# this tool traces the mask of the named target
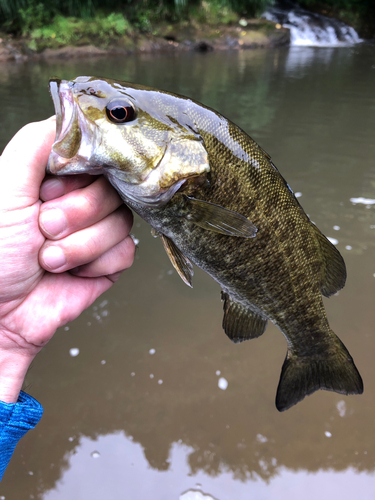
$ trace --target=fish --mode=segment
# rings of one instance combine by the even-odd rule
[[[345,285],[346,267],[341,254],[308,217],[290,187],[281,175],[268,154],[244,131],[219,113],[187,97],[145,86],[106,78],[80,76],[70,81],[51,78],[49,86],[56,113],[56,138],[49,157],[47,173],[58,175],[88,174],[105,176],[118,192],[124,202],[151,226],[154,235],[159,236],[174,268],[187,286],[192,286],[194,263],[220,284],[224,312],[223,329],[231,341],[238,343],[262,336],[270,319],[280,330],[287,340],[287,353],[282,368],[276,396],[276,408],[283,412],[319,389],[350,395],[363,393],[362,379],[349,352],[329,326],[322,298],[332,296]]]

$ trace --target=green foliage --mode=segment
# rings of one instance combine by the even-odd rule
[[[362,11],[368,8],[374,4],[373,0],[319,0],[321,1],[313,0],[299,0],[298,3],[302,5],[309,6],[315,6],[323,4],[329,6],[338,10],[345,10]]]
[[[40,28],[45,25],[50,21],[51,17],[51,13],[47,11],[44,7],[42,3],[28,5],[26,8],[20,8],[18,12],[21,20],[22,32],[23,34],[27,34],[33,29]]]
[[[74,17],[70,17],[56,16],[50,24],[34,29],[29,33],[31,40],[28,46],[33,50],[72,44],[77,45],[84,43],[93,39],[99,42],[103,45],[107,45],[112,39],[120,37],[126,34],[130,29],[130,25],[126,18],[121,14],[117,13],[112,13],[105,17],[98,17],[91,19],[81,19]]]
[[[101,14],[106,16],[112,12],[122,13],[136,28],[146,31],[151,31],[151,24],[162,20],[177,21],[195,16],[202,17],[210,22],[221,22],[228,23],[234,21],[236,14],[252,15],[262,12],[273,0],[124,0],[107,0],[103,2],[99,0],[0,0],[0,25],[13,32],[29,32],[35,29],[39,29],[47,24],[57,16],[72,17],[79,19],[91,19]]]
[[[251,17],[260,15],[274,0],[108,0],[104,2],[100,0],[0,0],[0,27],[9,32],[26,34],[31,32],[36,41],[35,31],[41,30],[38,34],[38,38],[46,40],[50,37],[50,33],[55,33],[57,40],[74,40],[79,39],[79,30],[83,29],[87,36],[94,25],[99,29],[100,39],[107,39],[117,33],[122,33],[128,29],[128,20],[137,30],[153,32],[152,25],[160,21],[175,22],[191,19],[212,24],[229,24],[237,21],[239,16]],[[334,15],[342,16],[342,11],[347,19],[372,19],[375,15],[375,0],[295,0],[300,4],[319,11],[326,9]],[[87,28],[80,23],[84,18],[88,24]],[[48,28],[50,23],[52,31]],[[62,33],[65,28],[67,33]]]
[[[201,5],[194,7],[189,9],[188,13],[189,17],[195,19],[199,22],[213,25],[218,24],[230,24],[238,21],[238,15],[231,8],[226,0],[214,0],[209,2],[207,1],[202,1]]]
[[[245,15],[249,17],[258,16],[264,12],[273,2],[273,0],[226,0],[226,2],[231,9],[236,12],[242,15]]]

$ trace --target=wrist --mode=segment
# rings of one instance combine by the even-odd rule
[[[8,403],[16,403],[28,369],[35,356],[29,353],[25,354],[15,350],[5,350],[0,348],[0,401]]]

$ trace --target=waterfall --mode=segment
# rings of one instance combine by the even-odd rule
[[[356,44],[362,41],[354,29],[339,20],[308,11],[293,3],[288,0],[278,1],[261,16],[290,29],[291,35],[291,45],[318,46],[344,46]]]

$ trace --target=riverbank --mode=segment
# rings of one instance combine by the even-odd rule
[[[213,25],[195,22],[163,23],[153,26],[152,31],[144,32],[125,25],[122,29],[101,30],[96,30],[87,22],[80,20],[74,25],[72,20],[67,30],[59,32],[59,22],[50,25],[49,30],[36,30],[29,35],[16,37],[0,33],[0,61],[21,60],[48,58],[64,58],[85,57],[97,55],[177,51],[184,51],[239,50],[286,45],[290,44],[290,33],[288,29],[265,19],[248,19],[240,18],[235,22],[228,24],[221,24]]]

